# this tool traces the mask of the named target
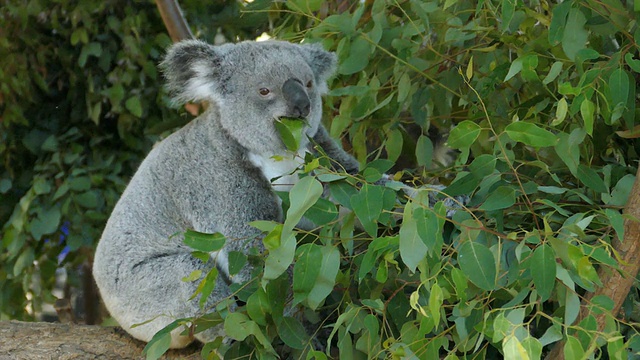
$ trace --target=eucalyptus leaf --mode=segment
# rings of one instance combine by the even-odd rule
[[[497,276],[496,264],[492,253],[485,245],[472,241],[466,241],[460,248],[458,252],[458,262],[461,269],[471,282],[483,290],[490,291],[494,290],[496,286]]]

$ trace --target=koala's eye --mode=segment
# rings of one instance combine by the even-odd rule
[[[265,96],[269,94],[270,94],[271,91],[267,88],[260,88],[259,90],[259,94],[263,96]]]
[[[313,84],[312,80],[309,80],[306,85],[307,88],[310,88],[314,85]]]

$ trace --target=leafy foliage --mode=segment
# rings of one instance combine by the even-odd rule
[[[629,298],[625,321],[617,321],[611,313],[603,331],[598,331],[593,314],[611,311],[611,299],[595,297],[586,307],[592,313],[576,325],[582,295],[603,285],[595,272],[598,267],[618,268],[611,238],[624,236],[621,211],[631,188],[637,155],[636,90],[639,34],[632,10],[619,1],[544,3],[444,1],[444,6],[438,2],[374,0],[362,3],[288,2],[272,5],[285,19],[274,33],[279,38],[320,42],[337,52],[340,63],[326,103],[331,134],[346,137],[364,168],[357,177],[333,173],[313,159],[307,159],[305,183],[321,182],[343,214],[339,218],[318,216],[317,197],[306,191],[289,194],[289,202],[309,205],[288,213],[284,224],[291,224],[303,215],[316,220],[317,232],[294,231],[299,239],[291,262],[277,262],[279,278],[270,277],[248,297],[247,313],[260,327],[260,338],[253,328],[243,342],[235,343],[226,355],[272,358],[273,352],[260,341],[262,334],[274,344],[285,344],[297,355],[300,343],[291,339],[295,326],[283,325],[280,311],[289,305],[268,295],[271,286],[286,287],[282,268],[293,264],[293,303],[326,314],[319,318],[301,316],[304,322],[316,320],[329,331],[328,348],[334,348],[341,358],[539,358],[562,339],[566,358],[625,357],[639,350],[633,310],[635,295]],[[408,198],[395,182],[375,183],[391,167],[395,178],[419,186],[433,176],[448,185],[439,198],[463,194],[472,194],[470,203],[446,220],[444,202],[430,203],[427,188]],[[427,134],[435,128],[445,132],[452,127],[447,144],[460,152],[452,167],[434,170],[438,150]],[[266,255],[264,274],[273,271],[272,256],[282,259],[277,248]],[[324,358],[329,355],[310,350],[312,341],[307,342],[308,358]],[[325,291],[315,293],[311,287],[322,281]],[[320,263],[318,253],[332,258]],[[391,165],[379,172],[380,161]],[[281,247],[287,239],[281,231]]]
[[[229,347],[219,341],[203,347],[203,356],[214,357],[214,348],[226,349],[226,357],[273,357],[282,350],[320,360],[337,353],[339,358],[539,358],[562,339],[566,358],[625,358],[639,351],[635,289],[620,321],[611,313],[611,299],[596,297],[587,305],[591,314],[575,325],[583,295],[602,286],[596,268],[618,269],[618,261],[610,240],[624,237],[622,209],[633,184],[638,148],[637,100],[639,31],[633,10],[618,0],[549,3],[387,0],[326,2],[292,0],[284,2],[255,2],[233,27],[240,4],[225,6],[210,24],[199,17],[212,9],[202,4],[183,3],[188,18],[209,37],[219,29],[233,39],[257,35],[273,24],[272,34],[285,40],[319,42],[339,55],[339,68],[326,101],[326,116],[332,136],[345,138],[363,166],[357,177],[329,171],[326,159],[306,159],[306,177],[284,199],[287,216],[283,224],[254,224],[266,234],[262,279],[238,288],[236,296],[246,304],[235,313],[217,312],[196,320],[196,331],[220,324],[236,342]],[[0,10],[0,69],[0,152],[3,162],[0,172],[2,243],[0,278],[1,318],[26,318],[25,307],[53,301],[50,291],[57,266],[73,267],[88,258],[111,208],[136,164],[160,133],[184,122],[166,110],[154,66],[168,42],[152,3],[123,3],[119,7],[87,1],[79,5],[56,2],[49,7],[32,0],[28,6],[11,2]],[[447,185],[439,199],[470,193],[471,202],[447,220],[444,202],[433,203],[426,187],[408,197],[395,180],[380,184],[381,174],[391,171],[394,179],[419,187],[434,178]],[[442,168],[438,144],[428,134],[435,129],[449,133],[448,145],[459,152],[452,166]],[[192,234],[193,244],[202,251],[219,246],[223,239]],[[194,274],[184,281],[202,280],[200,292],[210,293],[217,274]],[[148,345],[150,358],[166,350],[167,329]],[[303,215],[317,226],[317,232],[304,232],[293,228]],[[229,254],[230,267],[237,271],[249,260],[242,254]],[[609,313],[604,331],[598,331],[593,313]],[[321,327],[310,339],[303,335],[309,322]],[[328,352],[310,350],[323,338]],[[257,30],[244,27],[246,19],[257,19]],[[57,260],[65,245],[72,251],[62,260]],[[334,202],[319,197],[324,190]],[[24,36],[8,36],[19,29]],[[171,326],[189,323],[182,319]]]

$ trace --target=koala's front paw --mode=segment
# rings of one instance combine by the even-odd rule
[[[346,159],[341,163],[341,164],[344,169],[346,173],[353,175],[357,174],[359,171],[359,164],[357,160],[351,157],[350,157]]]

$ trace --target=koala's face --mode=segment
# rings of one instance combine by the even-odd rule
[[[163,64],[170,88],[178,99],[200,99],[213,100],[217,105],[222,125],[238,142],[251,151],[261,154],[278,154],[285,149],[274,124],[280,117],[299,118],[307,123],[307,135],[313,136],[319,126],[322,111],[321,96],[326,90],[325,81],[335,67],[335,56],[315,46],[297,45],[284,42],[246,42],[215,47],[198,41],[188,41],[177,44],[172,48]]]

